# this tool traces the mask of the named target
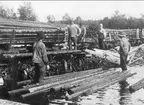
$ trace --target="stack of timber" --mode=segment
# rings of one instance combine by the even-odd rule
[[[120,65],[120,56],[118,52],[114,52],[109,50],[93,49],[93,50],[86,49],[85,52],[100,58],[112,63],[119,65]],[[127,60],[128,60],[128,65],[131,65],[144,64],[144,58],[143,60],[144,56],[143,54],[144,52],[144,44],[141,45],[136,47],[131,48],[130,52],[129,52]]]
[[[120,63],[120,55],[117,53],[111,52],[113,51],[105,50],[96,49],[92,50],[86,49],[85,52],[86,52],[97,57],[99,57],[108,61],[119,65]]]
[[[6,28],[3,26],[8,26],[12,28],[16,27],[14,28],[18,27],[21,28],[19,27],[33,28],[57,28],[55,27],[54,27],[45,23],[36,22],[30,21],[18,20],[14,19],[10,19],[0,18],[0,24],[1,28]]]
[[[86,94],[94,92],[96,90],[103,88],[107,86],[115,83],[125,79],[133,75],[135,75],[128,72],[129,71],[123,72],[117,72],[113,70],[115,69],[110,69],[105,71],[101,69],[92,69],[94,70],[83,71],[79,72],[69,73],[63,75],[48,77],[43,83],[38,85],[34,85],[26,86],[20,89],[9,91],[9,93],[11,97],[12,100],[25,102],[25,103],[37,105],[42,104],[41,102],[47,103],[51,100],[58,99],[72,99],[84,93],[86,93]]]
[[[141,45],[136,47],[132,49],[129,53],[130,57],[130,61],[129,61],[128,65],[133,66],[139,65],[143,65],[144,63],[144,44]]]

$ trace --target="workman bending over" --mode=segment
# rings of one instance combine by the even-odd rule
[[[77,37],[80,35],[81,31],[78,25],[74,24],[73,20],[72,22],[71,20],[70,26],[68,28],[68,45],[70,50],[72,50],[72,41],[74,44],[74,49],[77,50]]]
[[[103,24],[100,24],[99,27],[97,35],[98,33],[98,39],[99,47],[100,49],[104,49],[104,40],[106,37],[106,32],[103,27]]]
[[[79,26],[81,30],[81,32],[79,36],[78,37],[78,41],[77,42],[79,43],[83,41],[84,41],[84,40],[86,33],[86,27],[83,26],[81,22],[79,25]]]
[[[120,47],[119,51],[120,55],[120,64],[122,71],[128,70],[127,69],[127,65],[126,67],[127,61],[128,53],[130,50],[131,46],[127,38],[126,39],[126,34],[123,32],[119,32],[118,37],[119,35],[120,41]]]
[[[44,75],[47,67],[47,69],[51,68],[49,66],[49,62],[47,56],[46,48],[44,42],[43,44],[43,39],[46,37],[42,31],[38,31],[40,32],[37,32],[37,40],[34,44],[33,47],[33,59],[32,59],[35,66],[35,72],[34,79],[34,83],[42,82],[44,78]]]

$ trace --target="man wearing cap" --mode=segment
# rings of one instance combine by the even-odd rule
[[[78,37],[78,41],[76,42],[80,43],[82,40],[83,42],[86,34],[86,29],[82,24],[81,22],[79,25],[79,26],[81,30],[81,33]]]
[[[38,31],[40,32],[37,32],[37,41],[34,43],[33,48],[33,59],[32,59],[35,66],[35,70],[34,83],[42,82],[44,78],[44,75],[47,67],[47,69],[51,68],[49,66],[49,62],[47,56],[46,48],[44,42],[43,44],[43,39],[46,37],[42,31]]]
[[[68,45],[70,50],[72,50],[72,41],[74,44],[74,49],[77,50],[77,37],[80,35],[81,31],[78,25],[74,24],[73,20],[72,22],[71,20],[70,26],[68,28]]]
[[[120,41],[120,47],[119,51],[120,55],[120,64],[122,71],[128,70],[127,69],[127,65],[126,67],[127,61],[128,53],[130,50],[131,46],[127,38],[126,39],[126,34],[123,32],[119,32],[118,37],[119,35]]]
[[[106,36],[106,32],[103,27],[103,25],[104,24],[100,23],[98,31],[98,37],[99,47],[100,49],[104,49],[104,40]]]

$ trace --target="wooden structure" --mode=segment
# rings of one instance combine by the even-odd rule
[[[45,23],[35,22],[30,21],[26,21],[10,19],[6,19],[0,18],[0,44],[2,49],[3,45],[2,47],[3,44],[6,48],[4,48],[8,50],[9,48],[6,47],[17,45],[21,45],[21,47],[28,47],[32,46],[32,45],[36,40],[36,32],[39,31],[43,31],[45,33],[46,37],[44,41],[47,47],[52,47],[56,44],[66,43],[65,42],[65,31],[63,30],[61,30],[57,27],[52,26]]]

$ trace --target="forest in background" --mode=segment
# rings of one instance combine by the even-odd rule
[[[64,26],[68,24],[70,20],[74,20],[75,22],[75,23],[79,24],[80,22],[84,25],[87,26],[88,29],[92,30],[96,30],[98,26],[99,23],[103,23],[104,27],[104,28],[115,29],[134,29],[138,28],[140,29],[144,28],[144,14],[141,14],[141,17],[139,18],[134,17],[130,16],[129,17],[125,14],[121,14],[117,9],[111,17],[107,17],[107,16],[100,20],[84,20],[79,16],[75,17],[77,18],[70,17],[68,13],[65,13],[64,16],[62,16],[61,20],[56,20],[54,16],[54,15],[48,13],[47,17],[46,17],[48,25],[49,24],[50,24],[58,26]],[[24,2],[22,5],[21,4],[17,10],[17,12],[16,14],[12,8],[4,8],[1,4],[0,7],[0,17],[10,19],[15,19],[24,20],[35,21],[39,22],[38,17],[33,8],[30,2]]]

